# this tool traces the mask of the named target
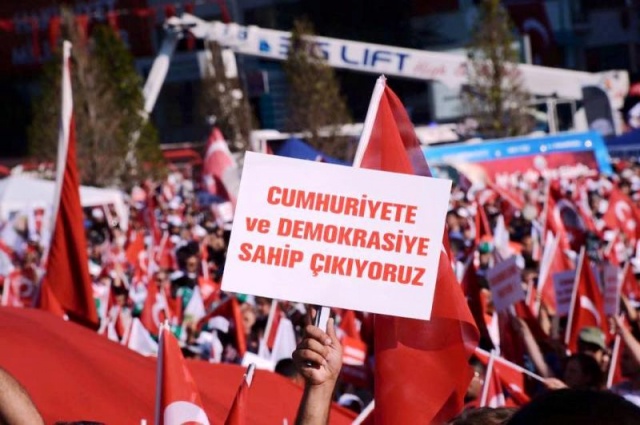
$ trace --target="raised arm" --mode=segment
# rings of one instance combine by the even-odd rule
[[[640,364],[640,342],[636,339],[632,333],[625,325],[624,320],[624,316],[620,315],[614,317],[616,328],[616,332],[621,336],[622,340],[631,354],[634,358],[637,364]]]
[[[516,317],[512,317],[515,327],[519,332],[522,338],[528,353],[539,374],[545,378],[552,378],[554,375],[545,360],[539,345],[533,335],[527,324],[523,319]]]
[[[43,425],[44,423],[37,409],[24,388],[6,371],[0,368],[0,424],[23,425]]]
[[[330,408],[334,390],[340,371],[342,363],[342,348],[335,332],[335,326],[333,318],[328,320],[326,334],[320,328],[310,325],[305,328],[305,337],[300,343],[293,354],[293,359],[298,369],[305,380],[305,389],[296,420],[296,425],[328,425]]]

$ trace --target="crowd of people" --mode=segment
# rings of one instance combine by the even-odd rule
[[[640,249],[640,162],[618,161],[613,175],[563,176],[556,175],[513,174],[500,185],[472,183],[463,179],[454,182],[447,220],[450,259],[481,333],[480,349],[470,361],[475,373],[465,397],[467,415],[481,407],[520,407],[538,395],[564,388],[603,391],[617,394],[640,407],[640,285]],[[305,328],[309,323],[309,308],[303,304],[220,291],[231,228],[231,202],[214,202],[199,195],[192,182],[176,172],[164,181],[139,184],[128,194],[129,216],[126,222],[108,206],[84,210],[89,266],[100,324],[96,332],[149,356],[154,354],[159,324],[168,321],[181,344],[184,356],[212,362],[245,363],[258,362],[302,385],[307,379],[290,355],[305,338]],[[29,307],[35,304],[47,250],[46,225],[24,212],[17,212],[0,230],[0,270],[2,305]],[[342,352],[342,368],[332,399],[359,413],[373,400],[373,315],[332,308],[338,340],[349,349]],[[553,282],[553,274],[582,268],[598,285],[602,298],[604,269],[607,264],[617,267],[622,284],[619,314],[605,315],[602,304],[592,300],[596,322],[572,331],[572,311],[561,313]],[[505,311],[495,310],[487,270],[511,257],[516,257],[526,298]],[[488,374],[488,362],[483,352],[505,359],[516,370],[521,371],[524,388],[515,388],[506,376]],[[498,399],[485,397],[489,379],[501,379],[504,394]]]

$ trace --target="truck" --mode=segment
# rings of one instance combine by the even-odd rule
[[[595,73],[525,64],[517,64],[524,88],[535,97],[532,108],[542,105],[549,134],[566,129],[559,124],[558,110],[561,105],[569,105],[571,117],[569,129],[577,131],[597,130],[605,136],[622,133],[622,119],[619,112],[629,89],[629,76],[627,70],[613,70]],[[436,81],[459,93],[467,83],[467,58],[463,55],[406,48],[318,36],[314,36],[312,41],[328,65],[334,68],[431,82]],[[153,109],[165,78],[177,43],[188,32],[197,38],[217,42],[224,50],[223,58],[228,62],[234,60],[234,55],[245,55],[270,60],[285,61],[290,47],[291,32],[217,21],[208,22],[188,13],[168,18],[164,25],[165,36],[158,54],[153,63],[143,90],[145,102],[144,113],[148,115]],[[228,68],[236,70],[235,63],[230,63]]]

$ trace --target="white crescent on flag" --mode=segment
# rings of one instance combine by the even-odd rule
[[[601,324],[601,316],[593,302],[592,303],[591,299],[581,294],[580,299],[580,307],[585,309],[591,313],[594,317],[598,326],[602,325]]]
[[[168,405],[165,410],[163,416],[165,424],[187,424],[185,423],[196,425],[210,425],[206,414],[202,408],[192,403],[184,401],[177,401]]]

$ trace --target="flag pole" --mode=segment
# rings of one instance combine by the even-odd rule
[[[381,97],[383,96],[386,85],[386,77],[382,74],[377,80],[369,105],[367,113],[352,166],[355,168],[360,168],[365,153],[369,142],[376,118]],[[314,325],[325,331],[330,314],[329,308],[322,306],[317,306],[316,315]]]
[[[615,338],[614,344],[611,356],[610,366],[608,372],[606,386],[607,389],[610,389],[612,386],[615,373],[615,370],[617,366],[620,347],[621,341],[621,337],[618,333]]]
[[[485,372],[485,378],[483,383],[483,387],[479,407],[487,407],[487,401],[489,389],[493,373],[493,369],[495,360],[495,352],[492,350],[489,355],[490,355],[488,364],[487,368]]]
[[[372,400],[362,411],[356,418],[352,423],[352,425],[361,425],[370,415],[373,411],[375,407],[375,400]]]
[[[263,339],[268,340],[273,324],[277,310],[278,304],[278,300],[274,298],[273,300],[272,298],[271,306],[266,325],[264,333]]]
[[[575,310],[575,306],[579,283],[581,278],[582,268],[584,260],[585,255],[585,249],[583,246],[580,251],[580,254],[576,270],[576,272],[572,294],[569,313],[568,314],[568,319],[565,334],[565,344],[568,345],[570,341],[574,310]]]
[[[555,256],[558,245],[559,238],[552,234],[545,235],[545,240],[540,267],[540,271],[536,287],[537,293],[540,298],[546,282],[549,274],[553,256]],[[535,312],[537,317],[539,316],[541,307],[541,300],[537,299],[535,303]],[[552,240],[548,241],[549,237]],[[564,256],[564,253],[560,254]],[[545,253],[547,254],[545,258]]]
[[[532,372],[515,363],[511,362],[508,360],[498,356],[493,356],[498,362],[506,364],[524,374],[540,382],[544,383],[545,379],[543,377]],[[480,348],[476,348],[476,351],[488,356],[492,354]]]
[[[244,377],[246,383],[249,388],[251,387],[254,374],[256,367],[255,363],[251,363],[248,367]]]
[[[370,102],[359,141],[352,166],[356,168],[360,168],[365,153],[370,139],[377,114],[380,101],[386,86],[386,77],[382,74],[377,80]]]
[[[168,327],[168,321],[161,324],[159,329],[158,346],[158,354],[156,360],[157,364],[156,373],[156,397],[154,425],[160,425],[161,421],[162,385],[163,379],[162,375],[163,363],[164,352],[163,347],[164,332],[165,327]]]

